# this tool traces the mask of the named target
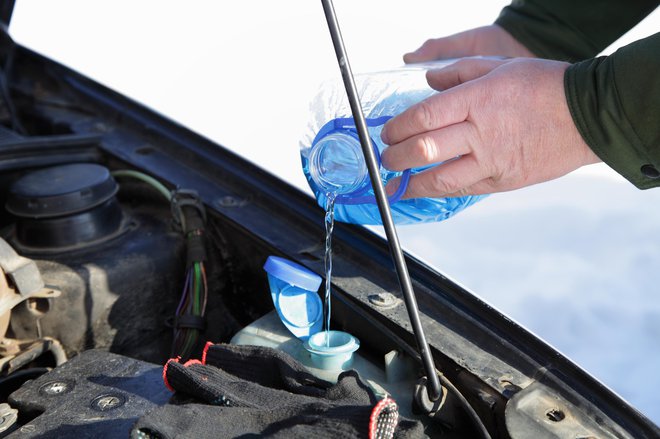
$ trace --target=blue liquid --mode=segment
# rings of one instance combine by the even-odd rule
[[[335,133],[331,132],[319,140],[314,146],[310,145],[301,151],[303,171],[320,207],[325,210],[328,202],[328,193],[342,194],[359,192],[359,188],[369,188],[362,196],[375,195],[371,186],[357,135],[352,139],[339,131],[339,137],[332,137]],[[398,201],[390,206],[395,224],[400,225],[443,221],[484,198],[487,195],[444,198],[421,198]],[[398,115],[408,107],[436,93],[429,88],[406,90],[402,84],[402,88],[386,96],[378,94],[365,99],[363,106],[371,110],[365,111],[367,119]],[[337,221],[365,225],[382,225],[379,211],[376,203],[362,204],[343,204],[341,198],[334,205],[334,216]],[[380,138],[383,125],[367,127],[375,149],[380,153],[386,148]],[[315,158],[314,169],[318,183],[311,177],[309,157],[313,155],[311,150],[319,145],[328,139],[328,144],[321,148]],[[381,166],[380,177],[384,184],[403,173],[390,171]],[[443,164],[411,169],[412,176],[432,168],[436,169]],[[370,98],[377,102],[373,106],[368,103]]]
[[[327,199],[325,218],[325,229],[326,233],[325,248],[325,257],[324,261],[325,265],[325,272],[326,276],[325,287],[324,314],[325,314],[324,327],[326,335],[326,347],[329,346],[330,325],[331,313],[331,292],[332,270],[332,234],[334,226],[334,211],[335,199],[333,194],[328,194]]]
[[[394,222],[398,225],[402,225],[429,222],[436,222],[445,220],[482,199],[485,195],[445,198],[422,198],[402,200],[390,206]],[[351,205],[335,203],[334,208],[334,219],[341,222],[368,225],[382,225],[379,211],[376,204],[367,204]],[[318,205],[325,210],[328,202],[328,195],[317,186],[310,176],[307,157],[302,156],[303,170],[310,186],[314,192]],[[381,177],[385,183],[401,173],[381,171]],[[412,170],[413,175],[424,170]],[[366,193],[373,195],[373,188]]]

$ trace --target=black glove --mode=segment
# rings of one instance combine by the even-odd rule
[[[154,409],[139,420],[133,428],[132,438],[213,438],[263,436],[302,438],[411,438],[424,436],[422,426],[418,421],[399,420],[396,403],[388,398],[378,402],[373,392],[359,377],[356,371],[343,372],[334,385],[313,376],[298,362],[282,351],[264,347],[208,344],[201,362],[195,360],[182,364],[172,359],[165,365],[163,376],[167,386],[177,392],[170,404]]]

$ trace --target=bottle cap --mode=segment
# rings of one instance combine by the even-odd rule
[[[293,262],[277,256],[269,256],[263,268],[267,273],[273,302],[280,318],[289,331],[298,338],[305,341],[313,334],[319,332],[322,328],[323,305],[317,291],[323,279],[313,272]]]
[[[293,262],[283,258],[275,256],[269,256],[263,268],[266,272],[287,283],[301,288],[307,290],[315,292],[317,291],[322,281],[321,277],[315,273]]]

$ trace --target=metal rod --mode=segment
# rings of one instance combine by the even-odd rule
[[[343,42],[332,0],[321,0],[345,87],[365,158],[370,178],[388,242],[407,310],[411,323],[427,378],[427,391],[430,401],[437,401],[441,395],[441,389],[434,362],[422,327],[417,303],[403,253],[393,221],[389,204],[380,175],[379,168],[373,149],[346,51]]]

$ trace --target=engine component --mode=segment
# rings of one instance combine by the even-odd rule
[[[163,384],[161,366],[98,350],[89,350],[53,370],[25,384],[9,397],[9,403],[21,413],[22,417],[16,430],[10,437],[22,438],[53,437],[126,437],[135,421],[149,410],[166,403],[172,395]]]
[[[183,281],[181,272],[183,243],[182,235],[171,228],[170,205],[155,197],[153,191],[143,184],[123,186],[116,199],[117,185],[107,169],[99,165],[77,164],[37,171],[17,180],[7,205],[15,213],[22,207],[24,216],[18,218],[11,243],[23,254],[34,258],[46,282],[61,287],[62,297],[52,303],[50,312],[42,316],[22,307],[12,315],[11,328],[16,337],[34,339],[42,333],[60,341],[69,356],[91,348],[109,349],[115,352],[154,362],[161,362],[168,358],[172,337],[166,322],[176,308],[176,293]],[[29,222],[43,232],[39,241],[25,242],[21,230]],[[29,207],[29,197],[17,197],[18,192],[24,194],[29,191],[17,189],[29,186],[34,193],[61,195],[36,199],[37,206]],[[37,183],[48,186],[50,181],[47,176],[56,176],[59,190],[37,187]],[[63,213],[57,218],[39,216],[45,211]],[[65,232],[56,233],[55,220],[64,226]],[[29,210],[37,213],[38,218],[26,218]],[[55,246],[72,244],[66,248]]]
[[[59,291],[45,286],[36,262],[18,255],[6,241],[0,239],[0,373],[5,374],[11,373],[48,351],[53,352],[57,365],[67,360],[59,343],[55,340],[47,338],[41,338],[41,334],[36,334],[39,339],[17,340],[5,338],[10,321],[12,310],[18,307],[22,307],[38,319],[48,310],[51,299],[60,295]]]
[[[27,307],[36,307],[37,299],[48,299],[59,296],[60,292],[51,288],[45,287],[43,280],[35,262],[31,260],[18,255],[6,241],[0,238],[0,338],[4,338],[8,327],[12,309],[22,302],[27,301]]]
[[[118,186],[107,168],[96,164],[80,163],[52,167],[31,172],[23,176],[11,186],[6,205],[8,211],[18,217],[16,228],[16,241],[22,247],[41,251],[55,250],[60,251],[106,240],[115,236],[122,231],[122,211],[115,196],[118,190]]]
[[[3,402],[0,406],[0,434],[10,429],[14,425],[18,418],[18,410],[14,409],[9,405]]]

